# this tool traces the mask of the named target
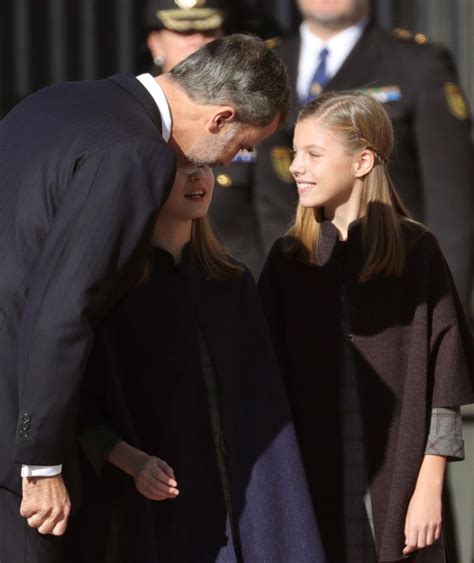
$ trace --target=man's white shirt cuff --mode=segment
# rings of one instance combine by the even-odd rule
[[[62,473],[62,464],[60,465],[49,466],[27,465],[22,465],[21,472],[21,477],[45,477],[58,475]]]

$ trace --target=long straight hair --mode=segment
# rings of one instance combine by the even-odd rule
[[[192,220],[191,245],[197,259],[210,278],[222,281],[230,279],[236,276],[244,270],[234,261],[215,235],[206,216]]]
[[[328,92],[303,107],[299,113],[297,122],[310,120],[316,120],[337,136],[350,154],[367,149],[373,150],[375,157],[375,163],[372,169],[363,179],[361,208],[363,248],[365,261],[359,276],[361,282],[367,281],[375,276],[398,277],[402,274],[405,264],[406,254],[401,225],[402,221],[411,219],[409,213],[403,204],[388,173],[387,162],[393,146],[393,128],[389,117],[381,104],[371,96],[356,92]],[[324,220],[324,207],[306,208],[298,204],[294,223],[286,234],[292,238],[286,250],[290,254],[295,254],[302,244],[307,251],[305,261],[309,263],[320,264],[319,252],[320,225]]]

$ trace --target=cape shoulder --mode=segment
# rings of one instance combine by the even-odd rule
[[[424,225],[414,221],[408,220],[402,221],[402,231],[407,247],[407,252],[415,257],[417,261],[435,260],[438,264],[445,261],[436,236]]]

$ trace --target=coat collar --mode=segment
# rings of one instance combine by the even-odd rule
[[[199,271],[199,264],[194,254],[191,242],[188,242],[183,248],[181,259],[180,263],[175,263],[173,255],[169,252],[159,247],[153,247],[153,253],[154,263],[158,274],[163,271],[164,271],[181,276],[188,277]]]
[[[348,228],[348,237],[346,241],[341,241],[339,237],[339,232],[333,223],[327,219],[320,224],[319,259],[322,266],[328,263],[335,252],[340,252],[347,253],[347,259],[351,261],[357,257],[360,257],[362,246],[362,232],[364,221],[363,217],[351,222]]]
[[[161,116],[157,106],[153,98],[147,90],[136,78],[132,73],[120,73],[109,77],[109,79],[128,91],[131,95],[135,97],[145,110],[150,118],[161,134],[162,132],[162,125]]]

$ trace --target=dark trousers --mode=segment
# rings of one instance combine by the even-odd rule
[[[0,563],[60,563],[62,538],[55,537],[50,535],[41,535],[36,530],[29,527],[25,519],[21,517],[20,512],[21,497],[7,490],[0,487]]]

